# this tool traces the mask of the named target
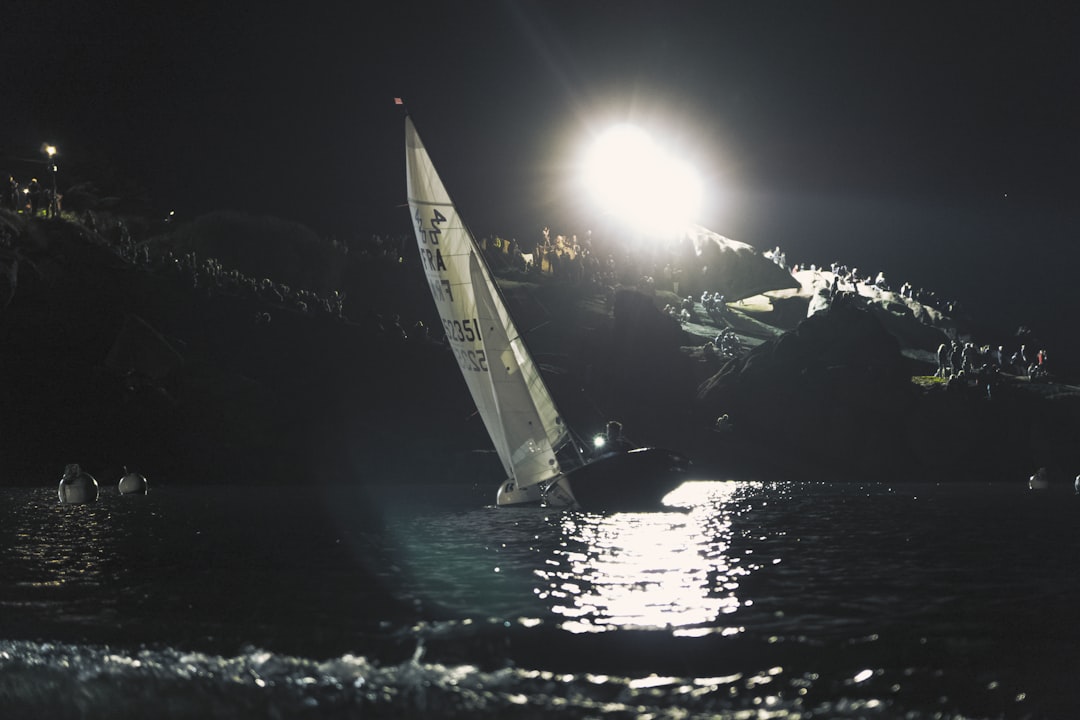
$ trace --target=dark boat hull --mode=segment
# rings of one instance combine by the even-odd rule
[[[646,511],[664,509],[663,498],[687,479],[690,462],[685,456],[659,448],[641,448],[600,457],[562,476],[544,495],[544,504],[556,507],[568,504],[557,490],[568,486],[578,506],[586,511]]]

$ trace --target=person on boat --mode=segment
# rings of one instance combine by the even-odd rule
[[[733,425],[729,415],[726,412],[717,418],[712,429],[716,432],[722,434],[729,434],[733,429]]]
[[[614,420],[609,420],[606,424],[604,433],[596,437],[594,441],[595,449],[597,455],[602,456],[625,452],[636,448],[633,444],[623,436],[621,423]]]

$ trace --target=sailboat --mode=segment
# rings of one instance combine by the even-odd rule
[[[497,506],[533,505],[601,510],[644,510],[661,508],[663,496],[683,482],[690,462],[678,453],[656,448],[633,448],[590,458],[562,417],[524,341],[516,327],[480,249],[461,218],[418,135],[411,118],[407,117],[405,132],[408,201],[425,275],[449,344],[507,476],[496,491]]]

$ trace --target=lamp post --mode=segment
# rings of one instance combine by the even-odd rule
[[[48,163],[52,178],[52,189],[48,213],[51,218],[57,216],[58,207],[57,184],[56,180],[57,168],[54,159],[57,152],[57,148],[50,144],[43,144],[42,150],[48,159]]]

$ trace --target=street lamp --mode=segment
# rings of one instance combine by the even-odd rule
[[[57,153],[57,147],[46,143],[42,145],[42,152],[47,156],[49,168],[52,176],[52,191],[50,199],[49,212],[49,216],[54,217],[57,215],[59,206],[57,192],[57,184],[56,180],[57,168],[54,159]]]

